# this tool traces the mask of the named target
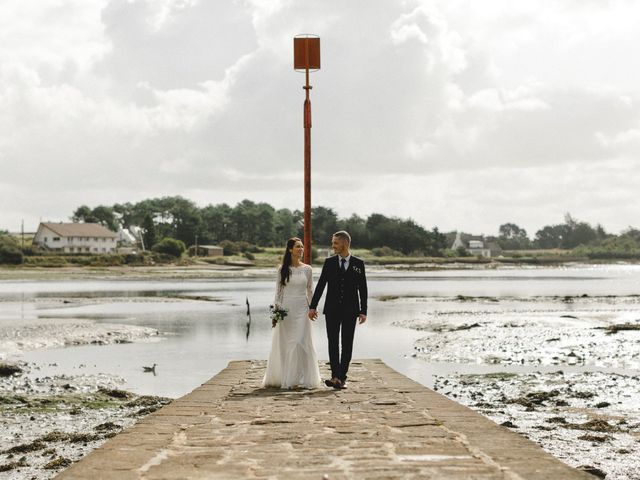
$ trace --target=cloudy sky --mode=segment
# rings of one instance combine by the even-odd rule
[[[234,203],[246,198],[292,209],[302,209],[302,109],[304,76],[292,70],[292,37],[302,32],[321,36],[322,70],[313,74],[313,204],[333,207],[340,215],[380,213],[411,218],[428,227],[493,234],[501,223],[515,222],[533,234],[544,225],[562,222],[564,212],[617,233],[630,225],[640,227],[640,64],[638,60],[640,3],[629,0],[508,1],[504,0],[383,1],[353,0],[3,0],[0,4],[0,228],[17,231],[24,217],[26,230],[35,230],[38,220],[65,221],[79,204],[94,206],[167,195],[183,195],[199,204]]]

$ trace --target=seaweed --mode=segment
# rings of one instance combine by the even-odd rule
[[[600,436],[591,434],[585,434],[578,437],[576,437],[580,440],[588,441],[596,443],[603,443],[609,440],[611,440],[611,436],[604,435]]]
[[[569,429],[590,431],[599,432],[616,432],[621,430],[617,427],[610,424],[605,420],[599,419],[594,419],[581,424],[573,423],[567,423],[562,426]]]
[[[603,329],[607,335],[615,334],[621,331],[640,331],[640,324],[636,323],[630,323],[626,322],[628,323],[610,325],[605,327],[595,327],[598,329]]]
[[[28,466],[28,464],[25,457],[22,457],[19,461],[15,462],[11,462],[7,464],[4,464],[0,465],[0,472],[4,472],[12,470],[17,468],[24,467]]]
[[[94,430],[99,431],[108,431],[113,430],[120,429],[123,427],[120,425],[116,424],[112,422],[106,422],[101,424],[94,427]]]
[[[513,399],[509,399],[505,403],[518,404],[532,409],[534,405],[543,405],[545,401],[547,401],[554,397],[558,396],[561,393],[555,389],[550,391],[537,391],[531,392],[523,396]]]
[[[109,389],[102,387],[98,388],[98,392],[102,394],[113,398],[126,399],[131,398],[134,394],[123,390],[115,389]]]
[[[58,442],[68,440],[70,434],[65,432],[57,431],[53,431],[51,432],[46,434],[42,436],[41,436],[39,440],[45,442]]]
[[[0,376],[4,376],[6,377],[11,376],[15,374],[19,374],[24,373],[22,369],[16,365],[4,363],[0,363]]]
[[[70,466],[72,462],[71,460],[64,457],[59,457],[49,462],[42,467],[45,469],[53,469]]]
[[[13,453],[26,453],[44,449],[48,446],[40,440],[34,440],[32,442],[15,446],[3,451],[0,451],[0,453],[4,454]]]

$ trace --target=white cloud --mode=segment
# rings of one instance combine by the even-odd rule
[[[521,222],[532,230],[570,209],[576,216],[616,227],[633,222],[630,211],[637,206],[624,171],[640,154],[640,120],[635,52],[640,36],[635,24],[640,5],[629,1],[540,3],[499,0],[352,1],[230,0],[44,0],[37,4],[8,0],[0,6],[0,228],[13,228],[23,215],[34,224],[41,216],[66,218],[77,205],[136,201],[146,196],[181,194],[202,202],[234,202],[246,197],[301,209],[303,77],[292,69],[292,36],[306,31],[321,35],[322,69],[312,75],[314,203],[336,207],[342,214],[380,212],[391,215],[411,216],[427,225],[490,231],[505,221]],[[607,210],[616,201],[620,208]]]

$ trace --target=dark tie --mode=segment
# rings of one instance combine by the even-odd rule
[[[343,258],[341,260],[341,268],[342,272],[345,272],[346,270],[345,268],[346,260],[347,259]]]

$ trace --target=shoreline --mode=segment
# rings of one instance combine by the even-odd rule
[[[278,265],[260,266],[234,265],[219,265],[202,262],[197,264],[185,265],[128,266],[57,266],[53,267],[31,266],[14,266],[0,265],[0,281],[77,280],[89,279],[128,280],[138,280],[227,279],[260,278],[272,276]],[[574,260],[552,261],[547,263],[535,262],[485,261],[474,259],[467,261],[443,259],[438,261],[378,262],[367,258],[368,276],[373,276],[396,272],[407,272],[474,271],[555,268],[586,268],[611,265],[640,266],[640,262],[625,260],[592,261]],[[318,269],[321,268],[321,263],[316,262],[312,266]]]

